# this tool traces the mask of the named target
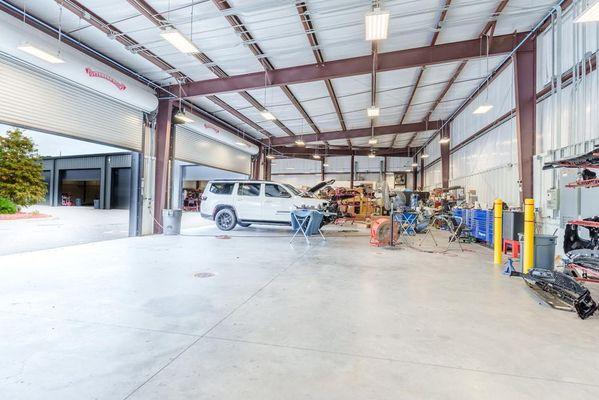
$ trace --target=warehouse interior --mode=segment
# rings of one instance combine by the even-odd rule
[[[0,396],[12,399],[388,399],[560,399],[597,397],[599,302],[599,73],[599,0],[0,0],[0,146],[9,131],[22,130],[37,145],[42,180],[47,189],[44,201],[0,218]],[[0,175],[0,199],[11,181],[11,173]],[[67,152],[65,139],[87,144]],[[57,241],[56,224],[62,224],[65,241]],[[47,137],[56,138],[44,152]]]

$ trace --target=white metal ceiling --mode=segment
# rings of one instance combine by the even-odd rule
[[[237,15],[271,63],[277,68],[315,63],[314,57],[294,0],[227,0],[232,9],[221,12],[212,1],[172,0],[145,0],[184,34],[191,38],[201,51],[229,75],[263,71],[262,65],[226,19],[225,15]],[[408,109],[408,102],[420,68],[379,73],[377,77],[377,102],[382,114],[374,122],[376,126],[398,124],[405,112],[405,122],[420,122],[427,115],[459,64],[455,62],[427,67]],[[326,61],[367,55],[371,54],[371,45],[364,40],[364,15],[370,8],[371,2],[367,0],[305,0],[321,50]],[[159,29],[124,0],[80,0],[83,5],[194,80],[212,79],[216,76],[194,56],[180,53],[161,37]],[[172,84],[174,78],[148,61],[128,50],[67,10],[62,11],[55,0],[14,0],[14,4],[55,26],[61,25],[62,29],[88,45],[149,78],[163,84]],[[381,43],[379,51],[384,52],[430,45],[445,0],[385,0],[382,5],[391,12],[389,38]],[[491,18],[500,0],[453,0],[441,27],[437,44],[476,38]],[[367,74],[332,80],[347,129],[363,128],[371,126],[365,110],[371,103],[371,76]],[[485,75],[502,61],[504,57],[490,57],[488,69],[485,61],[470,61],[432,113],[431,120],[447,119],[483,80]],[[321,132],[341,130],[339,119],[323,81],[288,86]],[[495,35],[528,30],[555,4],[557,0],[511,0],[497,19]],[[248,91],[258,102],[267,108],[294,134],[313,133],[313,130],[280,88]],[[277,124],[265,120],[256,108],[236,93],[226,93],[218,97],[276,137],[288,135]],[[265,137],[256,130],[212,102],[200,97],[192,99],[197,105],[255,137]],[[413,136],[410,146],[422,145],[433,132],[429,131],[412,134],[402,134],[393,142],[394,135],[379,138],[378,148],[388,146],[405,147]],[[351,140],[355,146],[367,146],[368,137]],[[330,145],[347,145],[346,140],[335,140]]]

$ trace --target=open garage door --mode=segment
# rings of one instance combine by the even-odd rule
[[[217,141],[195,132],[180,125],[176,127],[175,142],[175,157],[176,159],[207,166],[223,170],[249,175],[251,168],[251,155],[248,153]]]
[[[90,90],[47,73],[5,58],[0,57],[0,118],[0,122],[15,126],[111,145],[140,152],[142,146],[143,112]]]

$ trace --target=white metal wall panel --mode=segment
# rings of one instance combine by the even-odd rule
[[[424,159],[424,163],[425,167],[434,162],[438,160],[440,156],[440,144],[437,137],[433,140],[425,147],[424,152],[430,156],[425,158]]]
[[[142,111],[134,109],[95,93],[48,75],[0,58],[0,122],[16,126],[29,128],[44,132],[57,134],[100,143],[137,151],[141,150],[142,142],[143,116]]]
[[[424,170],[424,190],[429,191],[433,189],[438,188],[442,186],[441,163],[439,161]]]
[[[480,94],[466,107],[462,111],[451,123],[451,147],[456,146],[484,127],[496,120],[501,116],[514,109],[515,105],[514,73],[512,63],[493,81],[489,85],[489,87]],[[472,114],[483,103],[489,103],[494,108],[484,114]]]
[[[290,158],[288,159],[281,159],[273,160],[272,164],[271,173],[276,174],[310,173],[319,174],[320,177],[322,162],[319,160],[312,160],[304,159]]]
[[[177,126],[175,136],[175,158],[180,160],[225,170],[249,175],[251,171],[251,156],[247,153],[221,143],[179,126]]]
[[[518,165],[516,134],[516,118],[512,119],[450,155],[450,186],[462,186],[467,190],[476,189],[480,204],[489,207],[496,198],[500,198],[512,206],[517,206],[519,202]]]

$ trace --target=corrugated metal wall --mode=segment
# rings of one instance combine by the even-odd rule
[[[28,68],[0,57],[0,122],[15,126],[106,144],[137,151],[141,151],[142,137],[143,113],[103,96],[54,77]]]
[[[249,175],[251,171],[251,157],[249,154],[184,128],[180,125],[176,127],[175,140],[175,158],[184,161],[240,173]]]

